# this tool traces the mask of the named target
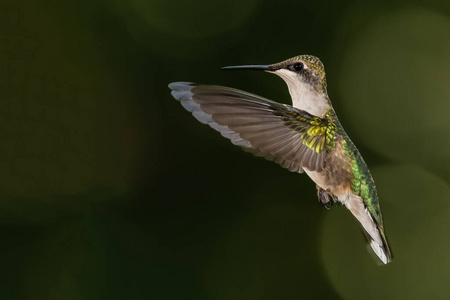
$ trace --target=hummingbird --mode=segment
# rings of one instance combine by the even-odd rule
[[[300,55],[281,62],[267,65],[244,65],[223,67],[222,70],[254,70],[263,71],[277,75],[286,82],[292,101],[292,106],[276,102],[251,93],[232,88],[214,85],[204,85],[187,82],[174,82],[169,84],[172,96],[201,123],[207,124],[233,143],[246,151],[275,162],[292,172],[305,173],[315,182],[319,203],[328,208],[334,203],[343,204],[360,223],[370,246],[382,263],[387,264],[393,259],[386,237],[376,187],[371,174],[362,156],[345,131],[338,119],[327,92],[327,85],[324,66],[320,59],[311,55]]]

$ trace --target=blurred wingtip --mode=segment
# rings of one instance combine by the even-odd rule
[[[173,82],[168,85],[168,86],[172,91],[171,90],[171,95],[177,100],[188,105],[188,107],[191,99],[192,101],[192,95],[191,88],[192,90],[194,84],[190,82]],[[191,111],[193,110],[188,108],[184,105],[187,110]],[[189,101],[189,104],[184,102]]]
[[[172,91],[187,90],[191,89],[195,84],[191,82],[185,82],[179,81],[181,82],[173,82],[168,85],[168,86]]]

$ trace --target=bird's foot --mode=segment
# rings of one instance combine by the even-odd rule
[[[319,187],[318,188],[318,202],[322,205],[327,209],[329,209],[334,203],[338,201],[337,197],[331,193],[329,189],[326,189],[326,190]],[[331,196],[331,200],[330,198]]]

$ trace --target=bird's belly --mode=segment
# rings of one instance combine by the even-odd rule
[[[307,175],[316,183],[316,185],[325,190],[329,190],[333,194],[339,198],[344,199],[344,196],[351,194],[351,189],[349,184],[336,181],[330,180],[330,176],[325,172],[310,171],[305,168],[304,170]]]

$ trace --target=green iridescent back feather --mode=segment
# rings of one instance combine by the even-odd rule
[[[337,133],[343,137],[342,146],[348,157],[350,157],[352,172],[353,176],[351,184],[351,188],[354,193],[362,198],[367,208],[377,223],[382,229],[383,223],[375,184],[371,174],[362,156],[343,128],[334,112],[331,111],[326,115],[331,118],[337,127]]]

